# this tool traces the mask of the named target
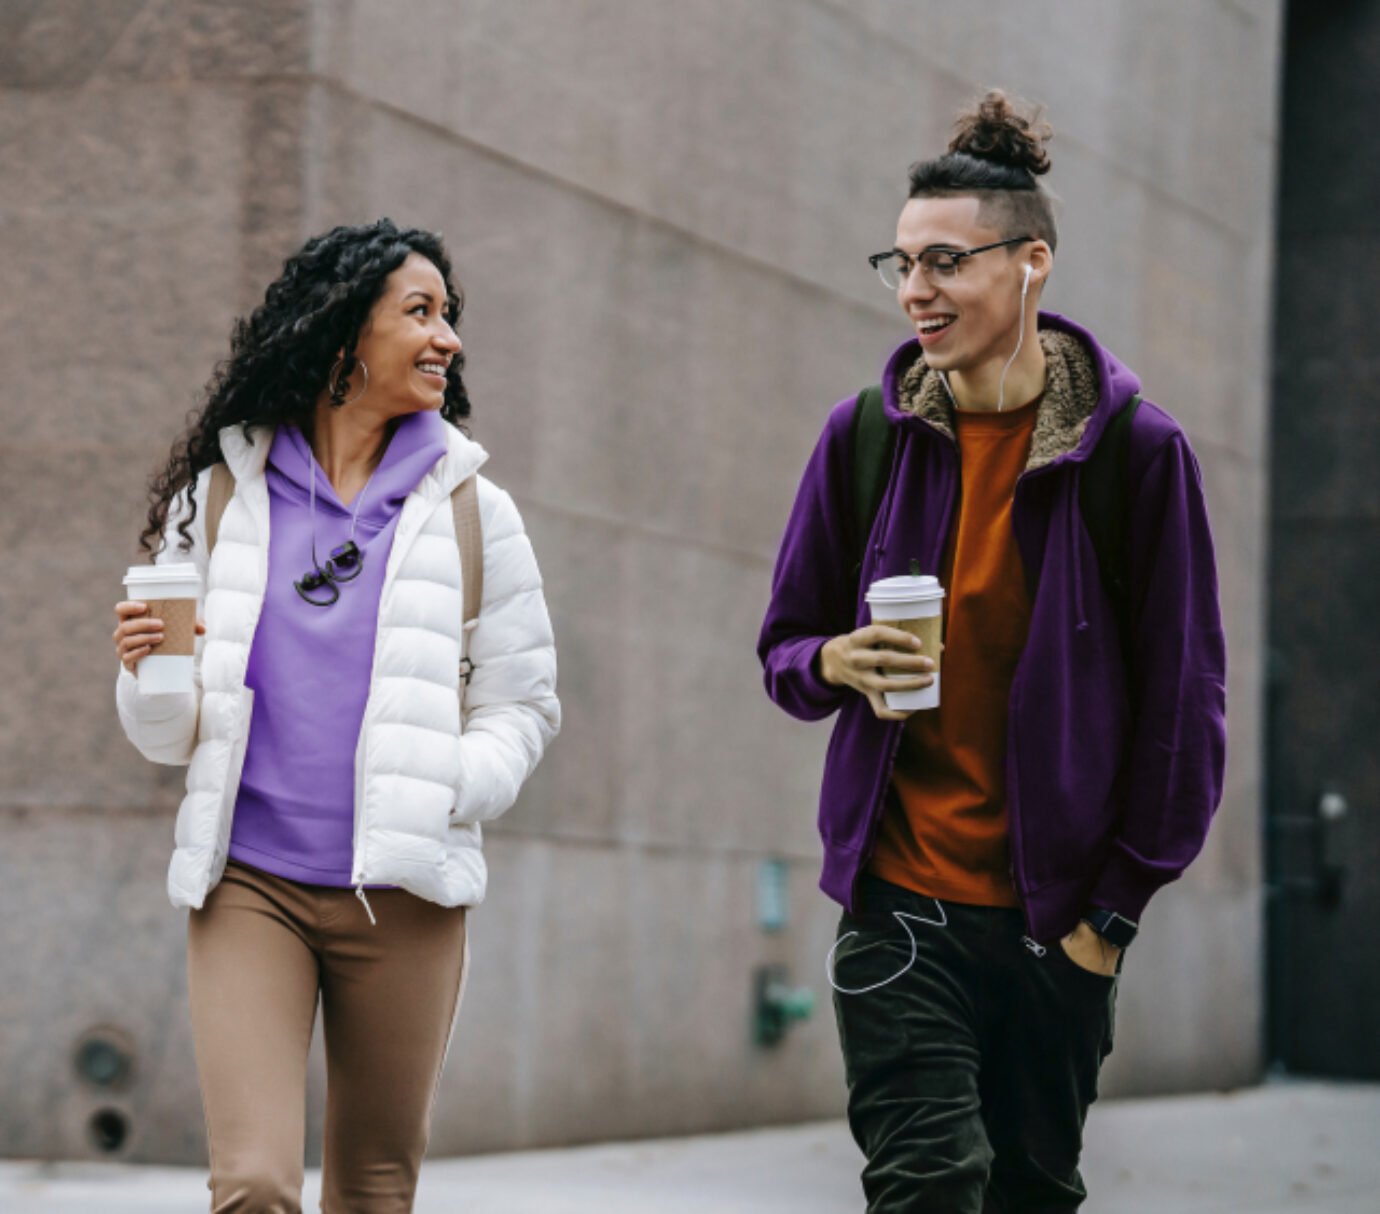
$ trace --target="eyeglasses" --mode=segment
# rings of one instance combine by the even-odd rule
[[[295,589],[306,602],[318,606],[329,606],[339,599],[339,586],[354,580],[362,573],[363,555],[353,540],[349,541],[332,550],[324,566],[316,566],[294,582]],[[331,597],[315,597],[323,591]]]
[[[961,250],[932,247],[913,255],[897,249],[870,255],[868,260],[888,289],[896,291],[906,282],[917,265],[925,279],[933,285],[956,277],[964,259],[989,250],[1032,241],[1034,237],[1026,235],[1011,238],[978,247]]]

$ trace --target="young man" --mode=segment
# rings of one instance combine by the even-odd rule
[[[1198,854],[1221,794],[1225,752],[1225,655],[1211,537],[1197,464],[1183,431],[1166,412],[1138,398],[1140,382],[1081,326],[1037,308],[1057,247],[1051,205],[1036,176],[1048,170],[1047,126],[1034,126],[995,91],[960,121],[948,155],[914,166],[893,249],[872,259],[917,332],[886,365],[881,392],[889,440],[875,473],[884,487],[868,531],[855,482],[865,479],[854,399],[835,407],[805,473],[781,548],[759,648],[770,696],[805,721],[839,713],[825,766],[820,817],[824,891],[845,906],[831,961],[853,1132],[868,1159],[862,1177],[870,1212],[1074,1211],[1086,1197],[1078,1170],[1083,1123],[1111,1042],[1117,975],[1148,900]],[[910,714],[888,710],[883,692],[931,684],[936,661],[909,632],[870,623],[863,592],[875,580],[916,571],[939,578],[946,591],[941,706]],[[1130,420],[1110,478],[1121,519],[1098,527],[1081,487],[1090,457],[1123,408]],[[1111,530],[1113,550],[1100,553],[1091,532]],[[1113,588],[1118,553],[1124,565],[1124,591]]]

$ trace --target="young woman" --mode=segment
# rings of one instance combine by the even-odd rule
[[[142,545],[158,563],[194,561],[203,582],[194,692],[164,696],[140,692],[137,664],[162,637],[162,624],[138,601],[117,604],[118,712],[129,739],[152,762],[190,765],[168,882],[173,905],[189,907],[189,998],[210,1148],[212,1211],[300,1211],[307,1055],[319,999],[329,1067],[322,1208],[327,1214],[411,1209],[434,1097],[463,987],[466,909],[483,900],[486,879],[479,824],[507,810],[559,727],[552,634],[533,553],[511,498],[483,477],[476,478],[483,570],[464,569],[452,493],[477,473],[487,454],[458,428],[469,412],[457,326],[462,304],[441,239],[385,221],[315,237],[290,259],[251,318],[235,325],[230,356],[212,379],[205,404],[155,480]],[[207,535],[214,466],[226,464],[234,491]],[[463,627],[463,586],[474,576],[483,582],[477,618]]]

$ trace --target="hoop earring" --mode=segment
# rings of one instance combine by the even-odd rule
[[[340,391],[339,373],[343,363],[343,358],[335,361],[328,376],[328,382],[331,394],[331,404],[338,408],[353,403],[362,397],[367,392],[369,376],[367,366],[361,359],[354,359],[363,374],[363,384],[357,393],[350,398],[337,401],[336,398]]]

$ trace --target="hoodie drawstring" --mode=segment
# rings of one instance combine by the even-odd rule
[[[355,893],[357,897],[361,902],[365,909],[372,926],[377,926],[377,921],[371,908],[365,893],[363,885],[361,884],[355,887]]]

